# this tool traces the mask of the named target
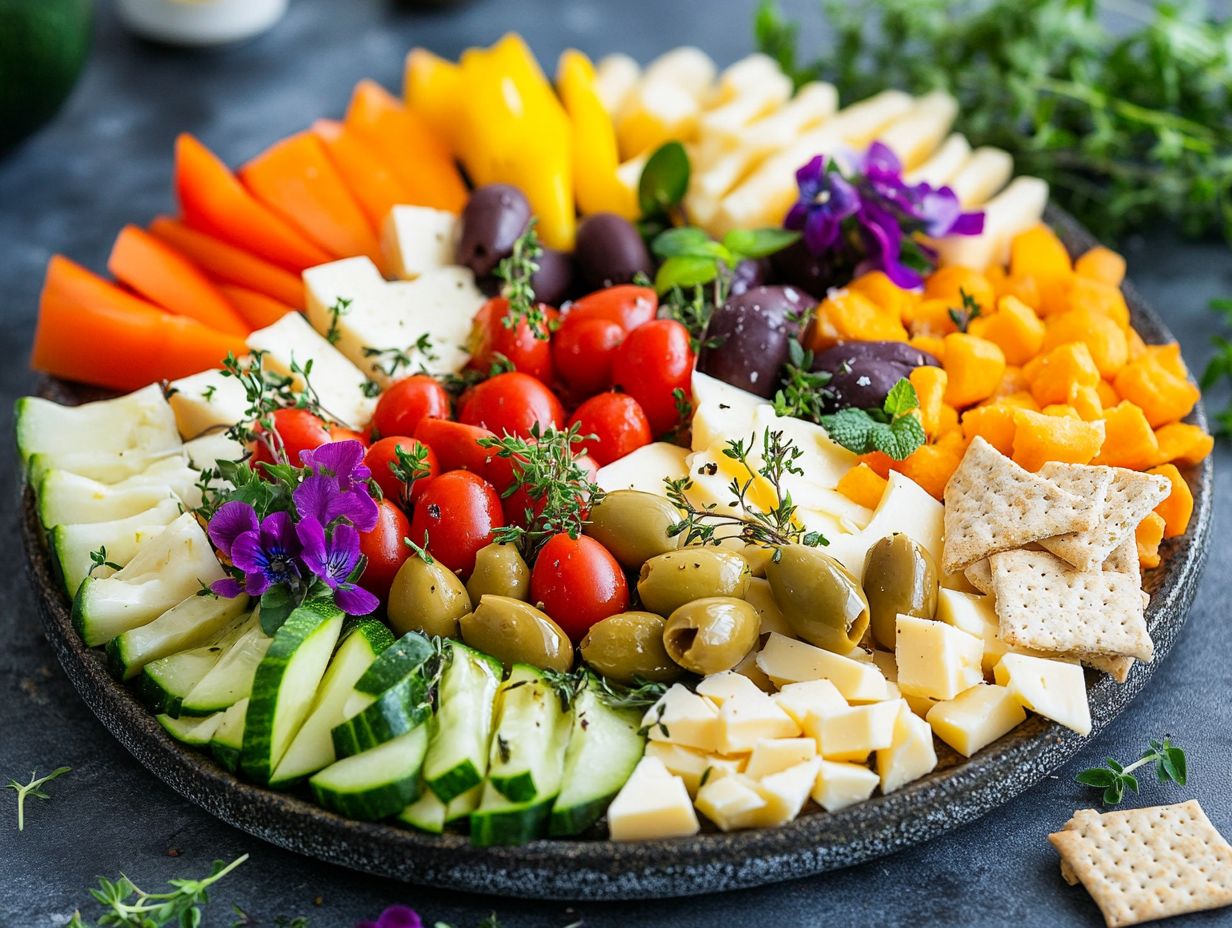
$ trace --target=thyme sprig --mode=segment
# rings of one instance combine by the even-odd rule
[[[330,323],[325,334],[326,339],[331,345],[335,345],[340,339],[341,335],[339,324],[341,317],[349,313],[353,300],[349,298],[338,297],[328,309]]]
[[[430,334],[425,332],[407,349],[364,347],[361,352],[365,358],[378,358],[377,369],[388,378],[393,379],[403,370],[418,373],[428,373],[427,364],[440,360]]]
[[[86,576],[92,577],[97,570],[107,568],[116,571],[121,570],[123,566],[109,560],[107,550],[105,545],[101,545],[99,548],[89,553],[91,565]]]
[[[501,323],[505,328],[514,329],[524,320],[536,339],[546,340],[551,336],[543,306],[537,302],[533,286],[533,276],[540,268],[539,259],[544,252],[536,231],[537,217],[532,217],[523,233],[515,241],[510,255],[499,263],[494,275],[503,282],[502,293],[509,305],[508,310],[502,318]]]
[[[666,293],[660,303],[658,318],[674,320],[682,324],[688,332],[691,348],[695,354],[706,348],[718,348],[722,343],[722,336],[707,336],[708,326],[716,308],[726,301],[730,283],[729,276],[720,274],[708,283],[698,283],[688,287],[673,285]]]
[[[412,489],[416,482],[431,476],[431,465],[428,460],[429,450],[425,444],[417,441],[410,450],[400,444],[395,446],[395,460],[389,463],[389,468],[394,477],[403,485],[402,494],[399,503],[404,508],[410,508]]]
[[[51,797],[43,791],[42,787],[49,782],[69,772],[72,768],[63,766],[42,777],[38,777],[37,771],[32,771],[30,782],[21,784],[11,779],[5,788],[14,790],[17,795],[17,812],[18,832],[24,831],[25,800],[29,795],[45,801]]]
[[[782,386],[776,393],[772,403],[777,416],[789,416],[819,422],[832,397],[828,387],[832,375],[828,372],[812,370],[814,355],[812,351],[805,349],[799,339],[793,338],[789,340],[789,358],[783,369]]]
[[[1105,766],[1091,768],[1081,771],[1075,778],[1080,784],[1103,790],[1102,802],[1111,807],[1118,804],[1123,800],[1126,790],[1139,793],[1139,780],[1132,774],[1136,769],[1153,763],[1159,783],[1171,782],[1184,787],[1188,779],[1187,760],[1184,751],[1172,743],[1167,735],[1162,740],[1150,739],[1148,747],[1139,759],[1125,766],[1112,758],[1108,758]]]
[[[599,676],[599,697],[610,707],[616,709],[648,709],[659,701],[668,688],[669,684],[661,682],[649,680],[639,675],[634,677],[632,685],[624,686],[614,683],[603,676]]]
[[[961,308],[950,308],[947,313],[959,332],[966,333],[971,322],[982,315],[983,307],[975,298],[964,289],[960,287]]]
[[[750,545],[774,548],[790,544],[816,546],[829,544],[822,533],[804,530],[795,518],[797,508],[783,482],[790,475],[803,476],[803,471],[797,463],[804,453],[780,430],[767,429],[763,432],[759,460],[753,458],[756,434],[747,439],[729,439],[723,449],[724,456],[737,463],[744,474],[733,478],[728,488],[732,501],[721,510],[715,502],[698,507],[689,497],[688,492],[694,486],[691,477],[666,479],[667,497],[683,514],[683,518],[668,530],[672,537],[683,536],[683,545],[718,545],[728,539],[739,539]],[[773,494],[774,503],[767,511],[753,504],[749,496],[755,485],[766,485]]]
[[[208,876],[198,879],[173,879],[168,882],[170,890],[154,894],[143,890],[122,874],[115,882],[99,876],[98,886],[89,891],[94,900],[106,910],[94,924],[108,928],[163,928],[170,925],[179,928],[196,928],[203,922],[201,907],[208,903],[208,889],[246,861],[249,855],[245,854],[228,864],[216,859]],[[65,928],[85,928],[88,924],[78,911],[74,913]]]

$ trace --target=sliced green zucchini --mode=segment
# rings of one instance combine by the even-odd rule
[[[153,621],[118,635],[107,644],[107,652],[113,671],[123,679],[130,679],[139,674],[145,665],[170,655],[206,644],[220,632],[229,626],[247,609],[249,601],[246,595],[230,599],[214,595],[194,595],[186,598]]]
[[[356,682],[380,655],[394,643],[393,636],[383,623],[374,619],[363,619],[344,632],[345,637],[332,658],[316,694],[308,716],[278,764],[270,785],[287,785],[305,777],[333,763],[336,759],[331,732],[334,727],[343,721],[343,708]]]
[[[97,523],[56,525],[50,532],[49,547],[55,567],[69,596],[73,597],[86,577],[102,578],[113,575],[117,569],[108,565],[115,564],[121,568],[132,560],[145,542],[156,536],[182,513],[179,502],[167,498],[151,509],[123,519]],[[92,554],[101,551],[107,563],[96,567]]]
[[[522,802],[511,801],[489,782],[483,786],[482,798],[478,807],[469,817],[471,843],[476,846],[513,845],[523,844],[542,836],[545,831],[552,803],[551,798],[541,800],[537,798]]]
[[[372,821],[394,816],[412,801],[420,787],[420,771],[429,740],[428,725],[423,725],[365,752],[341,759],[310,777],[309,783],[317,802],[324,807],[349,818]]]
[[[157,721],[171,736],[182,743],[198,747],[209,744],[222,721],[222,712],[199,718],[178,718],[164,714],[156,715]]]
[[[394,645],[382,652],[380,656],[355,684],[355,690],[360,693],[377,696],[396,684],[409,674],[419,669],[434,653],[435,649],[429,640],[420,633],[410,632],[396,641]]]
[[[277,631],[255,671],[239,769],[249,778],[260,783],[267,782],[307,716],[342,629],[344,614],[330,599],[305,602],[295,609]]]
[[[234,622],[204,645],[150,662],[143,668],[138,685],[139,693],[155,712],[179,717],[183,700],[192,690],[219,662],[223,655],[242,637],[258,623],[254,614],[241,614]]]
[[[209,540],[193,514],[185,513],[142,546],[134,558],[121,570],[106,579],[87,578],[81,585],[73,602],[73,618],[75,626],[88,646],[102,645],[124,631],[150,623],[180,602],[224,576]]]
[[[603,815],[611,801],[625,783],[644,753],[645,739],[640,732],[640,712],[614,709],[605,702],[597,679],[588,673],[587,685],[576,695],[572,705],[572,728],[565,759],[561,790],[553,805],[548,832],[554,836],[576,835],[588,828]]]
[[[497,719],[489,754],[488,782],[511,802],[518,803],[533,800],[550,803],[560,788],[564,757],[572,719],[562,708],[561,698],[539,669],[527,664],[514,664],[507,681],[500,687],[497,699]]]
[[[399,821],[420,831],[432,834],[441,834],[444,830],[447,808],[445,803],[441,801],[431,789],[424,788],[419,798],[404,808],[398,815]]]
[[[240,699],[251,696],[256,669],[274,640],[266,635],[259,623],[248,630],[235,644],[224,652],[218,661],[184,698],[180,708],[180,715],[204,715],[227,708]]]
[[[481,784],[454,798],[446,807],[445,826],[468,826],[470,816],[479,806],[484,788]]]
[[[499,661],[454,641],[450,646],[450,657],[438,690],[438,726],[430,745],[424,767],[425,783],[444,804],[483,782],[487,767],[495,696],[503,675],[503,667]]]
[[[84,524],[122,519],[147,511],[166,499],[179,499],[168,484],[132,484],[124,483],[109,485],[64,471],[52,470],[44,474],[37,487],[39,517],[45,529],[49,530],[60,524]]]
[[[248,704],[249,700],[245,697],[221,713],[222,719],[209,745],[211,753],[222,767],[233,772],[237,769],[242,748]]]
[[[31,485],[37,487],[45,474],[53,470],[65,471],[106,484],[115,484],[141,473],[162,460],[174,457],[185,460],[185,452],[180,446],[160,451],[148,451],[144,449],[131,449],[123,451],[81,451],[58,454],[36,453],[27,462],[28,478]]]
[[[181,443],[175,417],[158,384],[152,384],[125,396],[69,407],[36,397],[25,397],[18,400],[14,409],[16,442],[23,461],[28,461],[34,454],[61,455],[88,451],[115,452],[139,449],[154,451],[179,447]]]
[[[332,737],[335,753],[340,757],[348,757],[368,750],[420,726],[431,713],[427,683],[417,669],[375,698],[366,694],[353,692],[344,708],[344,720],[332,729]]]

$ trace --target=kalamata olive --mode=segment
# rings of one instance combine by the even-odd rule
[[[507,597],[488,594],[483,596],[474,611],[462,617],[459,623],[462,639],[468,645],[500,660],[507,666],[517,663],[528,663],[538,667],[565,672],[571,669],[573,662],[573,647],[567,635],[547,614],[527,603]]]
[[[483,595],[490,594],[525,600],[529,598],[530,570],[515,545],[494,543],[477,551],[474,569],[467,581],[466,588],[472,603],[479,601]]]
[[[659,555],[648,560],[642,565],[637,586],[639,596],[643,605],[647,610],[666,616],[682,605],[696,599],[719,596],[742,597],[747,589],[750,577],[748,565],[744,558],[736,552],[720,548],[694,546]]]
[[[654,264],[640,233],[627,219],[614,213],[596,213],[582,220],[577,232],[574,255],[578,276],[588,292],[632,281],[639,272],[651,278],[654,273]]]
[[[721,596],[699,599],[682,605],[673,612],[665,624],[663,642],[669,656],[688,671],[704,675],[722,672],[733,668],[751,651],[758,641],[760,620],[756,609],[745,600]]]
[[[574,262],[572,256],[552,248],[544,247],[540,256],[536,259],[539,266],[531,281],[536,298],[540,302],[553,306],[558,306],[574,294]]]
[[[631,611],[613,615],[601,620],[590,628],[578,648],[585,663],[606,677],[621,683],[632,683],[638,676],[649,680],[667,682],[681,676],[681,668],[669,656],[664,646],[665,618],[653,613],[638,611]]]
[[[897,381],[909,375],[918,366],[939,366],[937,359],[930,354],[899,341],[856,341],[837,345],[817,354],[813,363],[813,371],[825,371],[832,375],[827,387],[830,398],[826,408],[833,410],[852,406],[860,408],[878,408],[882,406],[887,394]]]
[[[896,618],[899,613],[929,619],[933,618],[937,607],[939,583],[936,565],[928,551],[907,535],[896,533],[876,541],[866,554],[863,587],[869,606],[871,630],[874,640],[883,648],[894,651]]]
[[[772,255],[770,260],[776,279],[819,297],[824,295],[830,288],[842,285],[854,276],[854,264],[842,255],[845,249],[837,249],[819,257],[811,253],[802,239],[792,245]]]
[[[706,343],[700,352],[696,369],[752,393],[765,397],[773,396],[779,385],[780,370],[788,357],[789,340],[797,331],[797,321],[813,304],[813,300],[797,288],[759,286],[730,297],[712,316],[706,333]]]
[[[431,636],[456,637],[458,633],[458,620],[471,611],[472,601],[461,580],[438,561],[427,561],[413,555],[405,561],[399,569],[392,583],[387,612],[390,625],[399,634],[417,630]]]
[[[680,521],[680,512],[664,497],[657,494],[633,490],[617,490],[607,494],[592,509],[584,531],[603,545],[625,569],[638,570],[650,558],[675,550],[679,547],[680,536],[669,536],[669,529]]]
[[[528,200],[518,188],[505,184],[491,184],[479,187],[472,192],[460,215],[460,231],[456,262],[471,269],[478,279],[488,278],[496,268],[499,262],[510,255],[515,241],[525,232],[531,216],[531,210]]]
[[[857,646],[869,625],[869,606],[859,582],[840,562],[816,548],[802,545],[785,545],[780,550],[780,559],[767,564],[766,574],[775,598],[787,622],[802,640],[844,655]]]
[[[729,295],[739,295],[753,288],[765,284],[770,275],[770,266],[769,259],[746,259],[739,262],[732,271],[731,279],[729,283]]]

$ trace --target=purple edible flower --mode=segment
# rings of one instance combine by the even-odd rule
[[[299,565],[300,543],[290,516],[287,512],[270,513],[256,526],[256,514],[248,504],[233,502],[221,507],[210,524],[210,538],[228,555],[233,565],[245,575],[243,585],[234,577],[223,578],[211,586],[212,591],[221,596],[232,598],[245,591],[251,596],[259,596],[272,586],[297,581],[301,575]],[[216,529],[215,524],[227,508],[238,506],[248,509],[252,520],[235,508],[230,508]],[[230,534],[242,521],[252,527],[234,535]]]
[[[333,590],[336,605],[349,615],[367,615],[379,607],[379,598],[353,583],[350,579],[360,561],[359,534],[353,526],[345,522],[337,524],[327,533],[321,522],[312,516],[305,516],[296,527],[296,532],[303,547],[301,558],[306,567]]]
[[[789,211],[784,222],[786,228],[803,232],[803,239],[811,252],[819,254],[834,247],[840,241],[843,221],[857,212],[860,200],[856,189],[843,178],[831,161],[828,165],[825,156],[817,155],[795,172],[800,197]]]
[[[378,508],[368,491],[366,485],[359,484],[353,489],[343,489],[338,479],[332,476],[319,475],[307,477],[292,493],[296,509],[301,518],[313,518],[322,525],[328,525],[340,518],[348,519],[359,531],[371,531],[375,526],[379,516]]]
[[[394,905],[386,908],[376,920],[364,920],[356,923],[355,928],[423,928],[423,923],[415,911],[405,906],[399,905]]]
[[[300,457],[302,465],[316,474],[334,477],[338,480],[341,489],[350,490],[367,481],[371,476],[371,471],[363,462],[365,453],[363,445],[358,441],[354,439],[327,443],[314,449],[302,451]]]

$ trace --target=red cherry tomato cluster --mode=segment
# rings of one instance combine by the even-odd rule
[[[574,459],[593,481],[598,469],[672,431],[679,423],[678,390],[688,391],[693,360],[687,331],[678,322],[656,319],[658,303],[653,289],[624,284],[598,291],[562,308],[540,306],[539,319],[506,326],[510,303],[502,297],[490,299],[474,317],[470,368],[484,376],[495,367],[507,368],[465,390],[454,405],[440,381],[422,373],[395,381],[379,398],[367,436],[326,422],[308,410],[284,409],[273,414],[274,427],[291,463],[298,464],[300,452],[334,441],[356,438],[367,447],[365,461],[381,494],[377,527],[361,535],[361,551],[368,561],[361,584],[385,599],[399,569],[417,545],[464,578],[473,570],[477,552],[494,540],[496,529],[513,524],[527,525],[541,514],[544,502],[515,484],[518,462],[480,443],[507,433],[533,442],[537,431],[575,426],[584,439]],[[629,584],[613,556],[595,539],[557,534],[543,543],[532,566],[531,597],[577,642],[594,623],[629,607]],[[259,432],[253,459],[270,462],[277,442]]]

